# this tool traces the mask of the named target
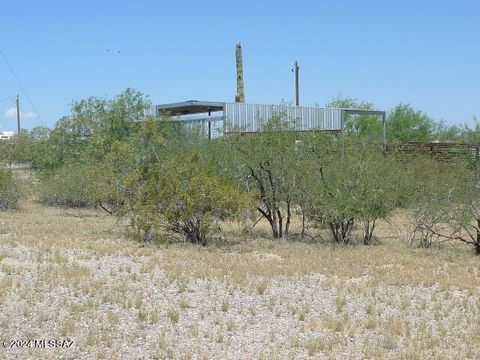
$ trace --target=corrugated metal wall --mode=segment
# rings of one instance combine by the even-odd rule
[[[262,131],[266,123],[274,116],[280,116],[282,120],[288,123],[291,130],[300,131],[322,130],[327,131],[341,131],[343,128],[343,118],[342,109],[280,105],[272,105],[241,103],[225,103],[222,116],[216,116],[208,117],[204,115],[196,114],[173,117],[173,120],[182,124],[186,129],[195,130],[208,137],[210,121],[210,138],[215,138],[229,133],[240,132],[255,132]],[[156,114],[155,106],[144,113],[147,115],[152,115]]]
[[[310,107],[303,107],[276,105],[248,104],[249,103],[225,103],[224,111],[225,127],[225,133],[238,132],[254,132],[261,131],[265,124],[274,116],[279,116],[290,124],[294,130],[298,131],[319,130],[341,131],[343,127],[342,109]]]

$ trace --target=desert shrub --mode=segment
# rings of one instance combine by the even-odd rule
[[[327,227],[337,243],[347,244],[353,241],[352,234],[355,224],[362,223],[363,227],[363,242],[366,246],[372,243],[376,223],[378,219],[385,219],[398,206],[406,189],[406,180],[407,174],[402,165],[393,157],[387,157],[380,151],[381,147],[364,143],[352,142],[348,139],[323,139],[308,145],[307,149],[311,156],[305,164],[310,170],[302,185],[307,195],[306,202],[309,218],[316,226]]]
[[[217,148],[217,153],[229,155],[220,162],[231,176],[237,179],[246,191],[251,191],[258,197],[258,203],[257,210],[260,216],[266,219],[270,226],[273,238],[281,238],[288,237],[292,215],[292,208],[298,201],[298,186],[300,174],[299,165],[300,153],[296,151],[297,146],[301,140],[302,134],[293,132],[292,124],[288,123],[281,114],[266,123],[261,132],[254,134],[231,136]]]
[[[407,214],[412,226],[407,236],[407,243],[409,246],[416,245],[426,248],[430,247],[437,238],[434,233],[440,233],[448,226],[442,222],[442,212],[435,208],[441,205],[441,199],[450,188],[448,182],[449,172],[449,168],[432,159],[424,157],[413,159],[407,164],[416,178],[415,186],[415,196],[407,206]]]
[[[10,165],[15,163],[18,164],[30,164],[33,152],[33,141],[30,135],[26,130],[22,130],[21,134],[16,134],[12,139],[5,141],[0,141],[0,161]]]
[[[93,180],[89,165],[75,164],[70,165],[65,165],[43,176],[40,182],[39,189],[39,201],[47,205],[53,205],[79,207],[91,206],[93,202],[88,190]]]
[[[162,240],[164,234],[180,235],[188,242],[205,245],[214,233],[219,230],[219,221],[237,219],[243,208],[249,207],[249,197],[230,179],[213,174],[204,167],[197,153],[188,157],[168,160],[150,167],[146,173],[140,167],[131,173],[127,181],[127,192],[121,214],[129,219],[135,237],[144,240]]]
[[[210,149],[210,155],[217,159],[220,172],[231,169],[229,173],[237,179],[247,191],[254,191],[258,199],[257,211],[269,222],[274,238],[288,237],[291,219],[297,213],[301,215],[302,227],[301,235],[304,234],[307,221],[317,227],[329,228],[336,242],[349,243],[352,239],[352,232],[356,224],[362,224],[364,231],[363,242],[367,245],[373,243],[376,220],[386,218],[401,203],[405,193],[408,175],[403,166],[394,156],[385,157],[380,144],[361,143],[357,136],[332,135],[319,132],[303,134],[295,132],[280,116],[269,121],[261,133],[255,134],[231,136]]]
[[[85,178],[95,178],[85,188],[85,194],[88,200],[112,214],[128,221],[130,233],[135,239],[143,241],[162,241],[166,238],[179,237],[193,243],[205,245],[213,234],[218,230],[219,221],[236,218],[243,207],[248,206],[248,197],[233,180],[224,175],[217,174],[203,161],[198,152],[193,150],[196,141],[181,131],[174,131],[170,125],[174,125],[165,118],[164,121],[147,121],[141,124],[136,133],[127,140],[114,142],[109,153],[105,155],[104,159],[86,170]]]
[[[150,120],[139,124],[137,131],[127,139],[113,142],[110,147],[110,151],[104,155],[103,159],[94,163],[90,168],[91,177],[96,179],[88,186],[87,191],[94,204],[99,206],[111,214],[121,213],[121,208],[125,202],[126,195],[133,192],[138,184],[134,182],[143,183],[149,175],[152,169],[162,165],[170,157],[179,156],[190,148],[187,137],[180,131],[176,132],[172,131],[171,123],[168,117],[162,117],[156,121]]]
[[[453,163],[443,163],[433,160],[419,159],[412,165],[417,179],[417,186],[416,195],[409,208],[409,216],[414,228],[409,235],[409,245],[416,243],[424,247],[429,247],[435,242],[450,242],[459,241],[473,246],[477,255],[480,255],[480,199],[478,181],[475,167],[468,163],[460,161]]]
[[[18,187],[15,182],[11,172],[0,167],[0,211],[10,210],[13,209],[17,209],[19,205],[20,192]]]
[[[59,120],[53,130],[39,128],[32,130],[31,136],[34,144],[34,153],[32,157],[32,166],[42,180],[40,188],[40,201],[51,205],[80,206],[99,205],[112,214],[122,201],[121,187],[127,173],[132,167],[125,166],[127,162],[139,160],[145,153],[138,153],[138,132],[142,127],[142,123],[138,121],[143,115],[143,111],[149,106],[149,101],[140,93],[131,89],[127,89],[113,99],[104,99],[93,97],[83,100],[74,101],[71,108],[72,115]]]
[[[42,127],[34,128],[28,138],[24,139],[25,146],[29,145],[31,150],[29,156],[32,167],[42,173],[50,172],[68,164],[81,163],[85,161],[98,163],[104,160],[105,155],[112,151],[112,145],[117,142],[127,142],[136,132],[139,126],[139,121],[143,116],[143,112],[150,104],[147,98],[137,90],[127,89],[112,99],[92,97],[81,100],[74,100],[71,107],[71,116],[66,116],[57,121],[54,128],[50,129]]]
[[[92,179],[85,188],[85,192],[92,205],[100,207],[108,213],[112,215],[116,215],[123,204],[126,192],[126,180],[130,172],[134,170],[134,164],[136,152],[131,146],[131,141],[117,142],[112,145],[112,150],[106,155],[104,160],[91,164],[85,168],[87,178]]]

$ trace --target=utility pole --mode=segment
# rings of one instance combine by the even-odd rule
[[[243,65],[242,52],[242,48],[240,43],[239,42],[236,46],[236,60],[237,82],[237,92],[235,98],[235,102],[237,102],[244,103],[245,101],[244,78],[243,80]]]
[[[295,83],[295,90],[296,102],[296,106],[300,106],[299,97],[299,68],[298,63],[296,60],[294,65]]]
[[[20,109],[19,96],[17,93],[16,100],[16,105],[17,123],[17,134],[20,134],[21,127],[20,122]]]

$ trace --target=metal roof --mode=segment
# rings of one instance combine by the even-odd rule
[[[342,109],[346,114],[363,115],[379,115],[383,116],[386,115],[386,111],[372,110],[353,109]]]
[[[221,111],[224,109],[224,102],[212,102],[193,100],[189,100],[189,101],[174,103],[158,105],[155,106],[157,114],[163,112],[168,112],[174,115],[182,115],[204,113],[210,112]]]

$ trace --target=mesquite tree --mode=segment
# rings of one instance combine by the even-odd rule
[[[480,199],[478,178],[475,164],[459,161],[455,163],[442,163],[435,160],[418,160],[414,167],[418,182],[416,196],[410,207],[410,217],[414,228],[410,236],[410,244],[418,240],[423,247],[429,247],[434,241],[441,242],[459,241],[474,246],[476,255],[480,255]]]
[[[334,239],[338,243],[347,244],[353,242],[352,232],[356,223],[363,223],[363,241],[365,245],[371,245],[377,220],[386,218],[390,214],[400,201],[404,187],[402,180],[405,176],[403,167],[394,157],[386,157],[381,151],[379,146],[362,143],[343,138],[335,138],[322,136],[305,146],[305,151],[309,154],[305,163],[310,169],[302,185],[308,195],[308,216],[316,225],[328,227]]]
[[[213,174],[202,163],[198,154],[194,153],[189,155],[176,158],[168,158],[163,162],[150,167],[147,172],[142,172],[140,168],[132,172],[127,179],[127,192],[123,213],[129,220],[135,235],[142,240],[163,239],[165,234],[174,234],[182,236],[186,241],[196,244],[206,245],[211,236],[219,229],[219,221],[238,219],[243,210],[248,209],[251,205],[250,197],[231,179]]]
[[[292,206],[294,205],[300,176],[298,171],[299,155],[296,150],[299,139],[299,134],[292,131],[291,125],[280,114],[267,122],[261,132],[254,134],[234,135],[226,140],[227,149],[231,150],[228,165],[236,176],[243,184],[244,188],[250,191],[256,191],[259,203],[257,209],[261,216],[267,220],[270,225],[273,237],[278,238],[288,237],[292,215]]]
[[[233,179],[215,173],[205,164],[200,153],[193,146],[187,146],[188,137],[182,137],[182,142],[177,141],[179,135],[176,130],[172,132],[167,123],[148,121],[142,124],[137,134],[127,143],[117,143],[96,172],[100,178],[91,188],[91,196],[101,206],[118,216],[127,220],[133,237],[141,241],[164,240],[166,236],[176,235],[191,243],[206,245],[208,241],[217,230],[221,220],[235,220],[245,208],[251,207],[250,196],[243,191]]]

